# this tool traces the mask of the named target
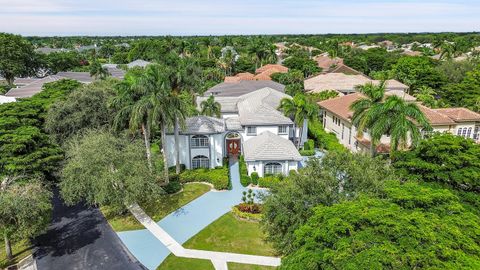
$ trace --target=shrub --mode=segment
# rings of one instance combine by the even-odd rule
[[[254,185],[258,185],[258,181],[259,177],[257,172],[253,172],[250,177],[251,179],[251,183]]]
[[[180,191],[182,187],[180,182],[179,175],[174,174],[169,176],[169,181],[168,185],[164,186],[163,188],[167,194],[172,194],[176,193]]]
[[[241,203],[235,207],[241,212],[255,214],[261,213],[261,206],[260,204],[252,203],[254,204],[246,203]]]
[[[262,178],[259,178],[258,183],[259,186],[262,187],[266,188],[270,188],[279,183],[283,178],[283,176],[266,176]]]
[[[247,186],[251,183],[251,179],[249,175],[248,177],[248,171],[246,163],[243,156],[240,156],[239,161],[240,177],[240,181],[242,185],[242,186],[246,187]]]
[[[308,132],[310,137],[314,139],[317,147],[325,150],[338,152],[342,151],[346,151],[346,149],[343,145],[339,143],[337,138],[334,133],[327,133],[324,129],[322,125],[317,119],[313,121],[309,121],[308,126]]]
[[[315,144],[314,140],[310,139],[308,139],[307,142],[304,143],[304,147],[303,150],[314,150],[315,148]]]
[[[168,169],[170,173],[175,173],[176,171],[176,167],[175,165],[168,168]],[[186,170],[186,168],[185,164],[180,164],[180,172],[182,172]]]
[[[187,170],[180,174],[180,182],[184,183],[189,182],[207,182],[213,184],[215,189],[220,190],[228,189],[229,183],[228,168],[224,167],[220,167],[215,169],[203,169]]]
[[[300,150],[299,153],[303,156],[314,156],[315,154],[315,150]]]
[[[262,218],[262,214],[260,213],[254,214],[246,212],[243,212],[238,209],[237,206],[233,206],[235,207],[232,207],[232,213],[237,217],[241,219],[244,219],[252,221],[260,221]]]

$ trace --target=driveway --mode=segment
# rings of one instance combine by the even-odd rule
[[[157,224],[179,243],[182,244],[220,217],[231,210],[231,207],[241,202],[242,192],[248,190],[240,184],[239,165],[238,161],[230,161],[230,176],[232,183],[232,190],[226,191],[210,191],[171,214],[160,220]],[[155,270],[171,252],[153,235],[147,229],[141,230],[122,232],[118,233],[121,239],[138,260],[149,269]]]
[[[125,269],[129,270],[146,269],[129,252],[112,229],[98,209],[94,208],[89,208],[81,204],[70,207],[66,206],[59,197],[58,192],[55,191],[53,202],[54,206],[53,217],[52,223],[45,234],[34,239],[36,250],[33,255],[37,261],[37,266],[39,270],[63,269],[68,270],[80,270],[87,269],[96,270]]]

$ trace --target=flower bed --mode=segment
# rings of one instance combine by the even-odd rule
[[[262,214],[260,213],[254,213],[244,212],[240,211],[238,207],[239,205],[232,207],[232,212],[237,218],[242,219],[253,221],[260,221],[262,218]]]

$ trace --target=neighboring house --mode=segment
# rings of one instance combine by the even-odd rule
[[[359,93],[351,94],[319,102],[321,120],[326,131],[334,133],[342,145],[354,152],[358,152],[369,151],[371,139],[367,131],[362,136],[358,137],[358,130],[352,125],[351,118],[354,112],[349,109],[351,104],[355,101],[365,96]],[[447,132],[479,141],[480,115],[464,108],[435,109],[431,109],[420,104],[417,104],[428,120],[433,129],[433,132]],[[387,136],[382,136],[380,143],[377,147],[377,152],[388,152],[390,145],[390,138]],[[403,92],[396,92],[407,101],[413,102],[415,98]],[[426,135],[424,131],[421,132]]]
[[[271,88],[280,92],[285,92],[285,86],[279,83],[272,81],[261,81],[247,80],[243,80],[235,83],[226,83],[228,82],[221,83],[207,90],[203,95],[206,96],[214,95],[215,97],[220,96],[232,97],[237,97],[266,87]]]
[[[256,171],[261,178],[264,174],[279,173],[287,174],[291,170],[296,170],[301,157],[294,143],[299,142],[302,146],[306,139],[307,129],[304,125],[303,134],[299,133],[300,129],[294,125],[291,119],[285,116],[277,109],[282,99],[291,97],[279,91],[267,87],[258,90],[254,90],[242,95],[221,96],[214,99],[222,105],[221,118],[202,116],[189,117],[186,121],[186,128],[180,132],[180,162],[189,169],[202,168],[213,168],[223,165],[223,158],[232,155],[244,154],[248,169],[248,175]],[[176,158],[174,151],[174,135],[170,133],[167,137],[167,158],[169,166],[174,166]],[[209,96],[196,98],[198,105]]]
[[[32,79],[31,78],[25,79],[19,79],[19,82],[26,82],[21,87],[10,89],[4,96],[19,98],[30,97],[42,91],[44,84],[53,82],[64,79],[69,79],[76,80],[81,83],[88,84],[95,80],[91,77],[89,72],[59,72],[59,73],[42,78],[38,78]],[[17,83],[17,80],[14,82]]]
[[[35,48],[35,52],[43,54],[47,54],[61,52],[68,52],[71,50],[64,48],[55,48],[45,47],[41,47],[36,49]]]
[[[329,90],[334,90],[343,94],[348,94],[352,93],[357,92],[357,87],[369,83],[377,84],[381,81],[371,79],[364,75],[350,75],[343,73],[327,73],[325,74],[321,74],[305,80],[304,85],[306,92],[311,92],[316,93]],[[396,90],[400,90],[406,92],[409,87],[395,80],[387,80],[386,85],[387,91]]]
[[[248,73],[250,72],[239,73],[233,76],[226,76],[224,80],[224,82],[231,83],[236,83],[242,81],[253,81],[251,80],[260,81],[270,81],[272,80],[271,75],[275,73],[286,73],[288,72],[288,68],[278,64],[268,64],[261,67],[256,70],[256,74]]]
[[[130,68],[139,67],[144,68],[149,65],[153,63],[139,59],[134,61],[133,61],[127,64],[127,67]]]
[[[318,55],[313,58],[313,60],[317,62],[318,67],[320,67],[324,73],[330,72],[337,68],[338,66],[343,65],[343,59],[338,57],[332,58],[330,57],[328,53],[323,53],[319,55]]]

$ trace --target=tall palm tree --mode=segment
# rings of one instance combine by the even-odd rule
[[[96,78],[94,79],[99,79],[103,80],[107,78],[110,74],[106,68],[102,67],[102,65],[97,61],[96,61],[91,65],[90,70],[90,76]]]
[[[382,101],[384,96],[386,87],[386,84],[383,80],[380,84],[376,85],[372,83],[368,83],[364,85],[357,87],[357,90],[367,97],[357,100],[351,104],[350,108],[353,112],[352,120],[352,124],[357,128],[357,136],[361,138],[365,130],[367,130],[371,128],[375,121],[374,116],[381,106]],[[372,156],[374,156],[376,149],[376,145],[380,140],[381,136],[379,137],[374,134],[370,132],[371,141],[370,146],[370,151]]]
[[[385,134],[390,135],[390,155],[392,158],[394,152],[400,149],[405,149],[410,141],[412,146],[417,146],[421,138],[421,133],[419,127],[428,131],[432,129],[426,117],[415,103],[407,102],[399,96],[389,96],[384,101],[379,110],[376,110],[373,116],[375,120],[371,128],[371,133],[376,137],[380,137]]]
[[[318,109],[317,105],[313,103],[303,94],[299,94],[301,93],[295,95],[293,99],[291,98],[283,98],[280,103],[279,110],[281,110],[286,116],[291,118],[294,122],[296,126],[299,126],[299,136],[302,136],[305,121],[313,120],[317,117],[318,113]],[[300,141],[300,137],[297,142],[297,147],[300,148],[301,139]]]
[[[215,102],[214,96],[210,96],[209,98],[201,102],[200,107],[201,105],[201,114],[203,115],[210,116],[214,116],[218,118],[220,118],[221,112],[221,104],[216,101]]]

